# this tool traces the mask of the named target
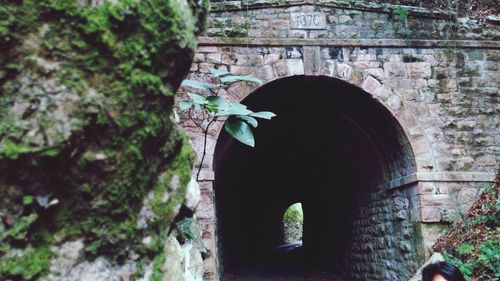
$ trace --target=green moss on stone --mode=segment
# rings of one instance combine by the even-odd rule
[[[14,143],[10,140],[6,140],[0,143],[0,159],[3,158],[11,159],[12,160],[16,160],[20,155],[32,152],[33,150],[32,148],[19,144]]]
[[[107,2],[99,7],[82,7],[74,1],[46,0],[7,1],[0,0],[0,131],[0,185],[5,182],[4,175],[9,175],[9,185],[22,190],[22,194],[50,194],[59,200],[59,204],[39,213],[32,223],[37,226],[30,234],[31,227],[20,232],[28,240],[20,251],[26,254],[22,262],[10,257],[8,248],[1,251],[0,279],[19,274],[15,269],[21,266],[29,267],[24,278],[29,279],[47,271],[51,240],[35,245],[35,233],[57,233],[61,242],[77,237],[84,237],[85,249],[88,259],[103,254],[113,261],[120,262],[133,251],[145,259],[159,260],[161,238],[169,226],[175,209],[183,202],[185,188],[191,177],[193,153],[184,134],[180,133],[171,120],[174,93],[190,66],[196,43],[196,35],[204,25],[209,1],[150,1],[121,0],[116,3]],[[11,113],[11,104],[21,101],[38,104],[40,97],[51,96],[41,84],[48,80],[67,96],[75,97],[74,104],[65,104],[63,110],[68,121],[61,126],[69,129],[60,132],[54,129],[61,119],[34,108],[34,114],[22,117]],[[144,198],[151,191],[155,196],[151,206],[155,213],[155,221],[145,229],[138,229],[137,222]],[[50,140],[25,137],[28,131],[38,127],[52,134]],[[146,247],[141,242],[144,236],[154,236],[156,247]],[[25,80],[36,81],[22,97]],[[27,119],[34,128],[23,129]],[[35,90],[41,92],[35,97],[28,95]]]
[[[28,216],[23,216],[19,218],[13,226],[8,230],[2,233],[0,233],[0,241],[2,241],[9,238],[15,240],[23,240],[27,238],[28,230],[34,222],[38,219],[38,215],[36,214],[32,214]]]
[[[225,38],[241,38],[248,37],[248,32],[251,24],[247,21],[241,23],[235,22],[229,18],[225,20],[216,20],[211,23],[211,27],[215,27],[215,31],[209,32],[209,35],[214,36]]]
[[[162,267],[166,259],[166,253],[164,252],[162,252],[154,258],[153,263],[153,273],[152,273],[150,281],[161,281],[163,278],[163,271]]]
[[[173,218],[173,212],[175,208],[181,204],[184,200],[185,189],[191,178],[192,165],[194,158],[194,154],[186,137],[185,137],[181,148],[177,156],[172,161],[166,173],[160,176],[160,180],[155,184],[154,191],[154,197],[151,203],[152,210],[155,214],[155,219],[164,224],[169,225]],[[166,194],[175,194],[166,201]]]
[[[53,254],[48,246],[36,247],[28,247],[19,252],[15,252],[10,256],[5,257],[1,260],[2,264],[0,267],[0,276],[16,277],[21,277],[25,280],[30,280],[47,272],[50,265],[50,260]]]

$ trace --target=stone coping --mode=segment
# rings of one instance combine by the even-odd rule
[[[260,9],[273,8],[285,8],[293,6],[310,5],[333,8],[340,8],[344,9],[366,11],[393,14],[396,9],[405,8],[408,12],[409,16],[435,18],[452,20],[456,19],[457,15],[455,12],[440,10],[431,10],[426,8],[402,5],[384,4],[369,2],[364,2],[352,0],[285,0],[281,5],[278,1],[260,0],[244,0],[242,1],[234,1],[212,2],[211,5],[212,6],[211,13],[219,13],[223,12]]]
[[[381,185],[385,186],[388,185],[389,188],[392,189],[398,188],[407,185],[418,182],[494,182],[496,175],[495,173],[483,172],[419,172],[409,175],[393,180],[388,183]]]
[[[402,187],[413,183],[422,182],[494,182],[496,174],[491,172],[418,172],[396,179],[390,181],[386,183],[378,184],[379,187],[384,188],[394,189]],[[213,181],[215,178],[214,172],[207,169],[202,169],[199,181]]]
[[[201,46],[286,46],[310,46],[333,47],[376,47],[399,48],[467,48],[490,49],[500,49],[500,41],[476,40],[437,40],[415,39],[325,39],[327,38],[315,39],[285,38],[231,38],[209,37],[203,36],[198,38],[198,44]]]

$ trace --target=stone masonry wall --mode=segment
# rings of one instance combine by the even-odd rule
[[[499,167],[500,119],[498,101],[500,74],[499,64],[500,58],[499,29],[497,25],[455,18],[451,13],[410,9],[408,19],[399,18],[393,13],[394,7],[361,4],[357,6],[338,1],[287,1],[283,6],[271,1],[225,1],[225,5],[214,3],[206,34],[199,38],[200,44],[189,75],[191,79],[207,80],[209,67],[227,70],[236,75],[253,75],[267,82],[294,75],[323,75],[347,81],[365,90],[388,109],[401,125],[409,141],[405,148],[407,159],[396,159],[386,182],[377,186],[385,191],[375,191],[361,198],[357,211],[353,211],[354,239],[360,241],[367,235],[374,235],[388,247],[387,251],[373,251],[367,246],[352,248],[351,265],[355,270],[352,279],[389,280],[399,271],[393,265],[405,259],[409,247],[413,252],[419,240],[427,256],[429,247],[446,227],[445,223],[458,217],[470,204],[484,183],[492,182]],[[198,212],[205,230],[205,243],[211,245],[213,256],[205,261],[205,279],[216,280],[217,261],[213,185],[213,161],[215,144],[223,123],[218,122],[209,133],[207,155],[201,174],[201,182],[203,198]],[[291,13],[323,13],[326,20],[324,29],[291,29]],[[202,133],[181,114],[182,124],[191,136],[199,161],[202,149]],[[238,84],[230,87],[221,94],[240,101],[257,87],[251,84]],[[371,221],[370,216],[381,217],[375,222]],[[404,237],[405,241],[395,240],[395,237]],[[414,160],[415,167],[408,164]]]
[[[422,237],[420,233],[418,197],[415,184],[400,190],[392,190],[388,192],[376,186],[372,191],[365,194],[357,201],[353,209],[352,230],[351,235],[352,239],[348,251],[344,265],[348,280],[408,280],[418,268],[420,262],[424,255],[424,249],[422,245]]]
[[[350,3],[346,1],[329,0],[317,1],[296,1],[212,1],[212,16],[209,21],[205,35],[211,37],[284,38],[288,39],[297,38],[307,38],[314,39],[318,38],[357,39],[453,39],[498,40],[500,36],[500,31],[471,20],[461,19],[456,22],[452,20],[455,16],[453,13],[440,11],[429,11],[421,8],[407,7],[409,17],[398,16],[398,6],[369,3]],[[290,20],[292,12],[321,12],[325,13],[327,25],[325,29],[290,29]],[[281,5],[275,2],[284,2]]]

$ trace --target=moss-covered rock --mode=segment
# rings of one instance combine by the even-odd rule
[[[60,0],[0,0],[0,231],[0,280],[34,280],[46,277],[59,246],[78,240],[84,244],[79,254],[79,261],[91,261],[98,257],[115,266],[137,261],[147,264],[162,254],[167,232],[183,201],[185,189],[191,177],[193,154],[186,138],[171,119],[175,91],[189,69],[196,44],[196,35],[203,29],[209,1],[173,0],[64,1]],[[155,243],[142,243],[146,237]]]

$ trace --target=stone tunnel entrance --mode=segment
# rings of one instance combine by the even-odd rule
[[[242,102],[255,111],[268,110],[278,114],[272,121],[263,121],[255,131],[256,147],[250,148],[235,141],[223,132],[218,139],[215,154],[215,192],[220,272],[223,280],[268,280],[276,277],[291,280],[320,272],[327,272],[349,280],[403,280],[413,275],[423,258],[423,250],[418,215],[419,209],[415,184],[393,188],[387,183],[416,171],[413,152],[403,129],[388,110],[364,91],[341,80],[325,77],[293,76],[272,82],[258,89]],[[284,246],[283,214],[289,206],[301,201],[304,213],[303,246]]]

